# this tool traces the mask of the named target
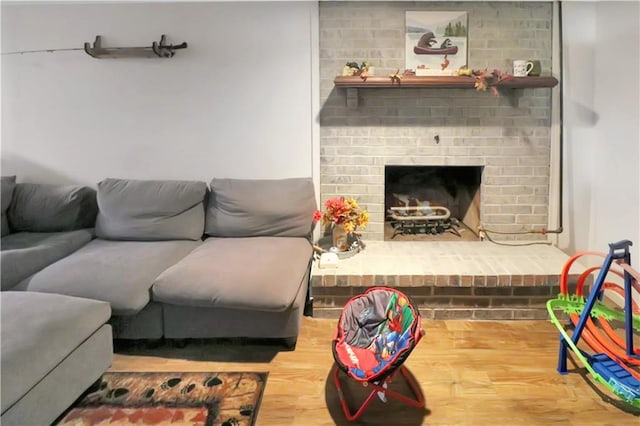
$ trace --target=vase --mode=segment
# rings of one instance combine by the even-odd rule
[[[344,230],[343,226],[338,225],[333,227],[332,233],[333,241],[333,246],[337,248],[340,251],[346,251],[348,247],[348,233]]]

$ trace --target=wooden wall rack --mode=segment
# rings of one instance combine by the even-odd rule
[[[95,58],[115,58],[138,57],[169,58],[174,56],[175,50],[187,48],[187,42],[176,45],[171,44],[167,45],[164,33],[158,42],[154,41],[151,46],[141,47],[111,47],[107,48],[102,46],[102,37],[97,35],[93,44],[86,42],[84,44],[84,49],[87,54]]]

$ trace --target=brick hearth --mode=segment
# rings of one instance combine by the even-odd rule
[[[545,245],[505,246],[485,241],[471,242],[449,242],[373,241],[368,243],[365,249],[352,257],[341,260],[337,268],[321,270],[315,262],[312,272],[312,288],[314,299],[314,316],[337,318],[347,300],[374,285],[384,285],[397,288],[405,292],[418,304],[423,317],[430,319],[547,319],[545,302],[558,293],[559,273],[569,257],[556,247]],[[583,270],[579,265],[573,265],[571,284]]]

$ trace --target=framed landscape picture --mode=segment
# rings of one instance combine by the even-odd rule
[[[406,11],[405,24],[406,55],[405,68],[417,70],[416,75],[451,75],[460,67],[467,65],[468,29],[467,12],[461,11]]]

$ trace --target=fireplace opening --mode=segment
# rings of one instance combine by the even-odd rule
[[[478,228],[480,224],[480,192],[483,166],[385,166],[385,213],[384,240],[470,241],[478,240]]]

